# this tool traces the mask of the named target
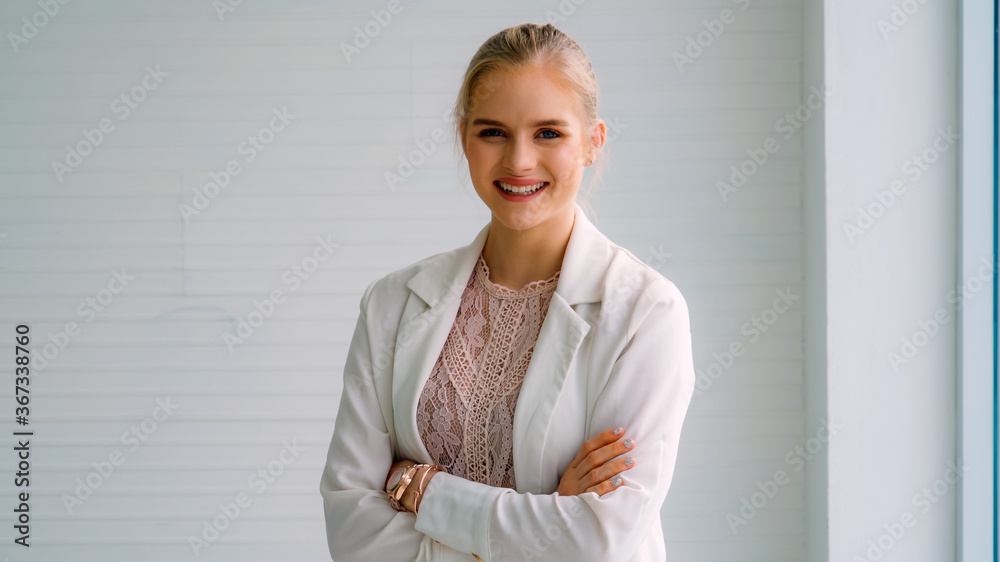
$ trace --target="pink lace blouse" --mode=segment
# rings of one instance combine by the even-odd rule
[[[518,291],[490,282],[488,268],[481,254],[463,292],[458,314],[440,355],[421,393],[417,410],[417,425],[424,444],[431,456],[451,474],[496,487],[515,488],[513,468],[513,417],[520,389],[540,328],[559,278],[559,271],[548,279],[529,283]]]

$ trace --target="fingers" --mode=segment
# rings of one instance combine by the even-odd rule
[[[623,483],[622,478],[617,476],[612,479],[586,489],[584,493],[591,492],[595,492],[598,496],[602,496],[620,487]],[[616,481],[618,485],[615,485]]]
[[[584,442],[577,456],[564,473],[560,483],[560,495],[575,495],[593,491],[600,496],[622,486],[625,480],[619,474],[637,465],[631,454],[616,459],[634,449],[634,441],[626,436],[623,426],[607,429]]]
[[[587,472],[598,468],[614,458],[630,451],[634,448],[634,441],[630,438],[624,438],[624,431],[621,435],[615,436],[614,440],[588,454],[580,464],[577,469]]]
[[[607,463],[591,471],[588,477],[593,484],[584,491],[586,492],[595,492],[600,496],[620,487],[625,483],[621,473],[633,468],[637,464],[632,456],[627,456]]]
[[[584,489],[582,493],[593,491],[599,495],[603,495],[621,486],[625,482],[620,474],[634,467],[637,463],[632,455],[616,458],[634,449],[634,441],[630,438],[626,438],[624,428],[619,427],[608,429],[585,442],[571,467],[579,480],[580,487]]]
[[[624,429],[620,426],[615,428],[611,428],[600,433],[584,442],[577,456],[571,464],[570,467],[577,467],[593,452],[623,437],[625,433]]]

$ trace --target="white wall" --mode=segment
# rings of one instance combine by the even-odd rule
[[[602,88],[601,112],[612,126],[611,166],[593,200],[598,227],[679,284],[691,308],[695,358],[703,392],[692,403],[673,487],[662,512],[671,561],[799,561],[805,556],[805,465],[789,461],[810,437],[804,408],[803,300],[772,316],[777,290],[803,295],[803,133],[786,134],[779,121],[806,101],[810,92],[803,73],[803,12],[797,0],[517,1],[497,7],[451,0],[409,2],[364,50],[346,60],[340,45],[388,2],[244,2],[220,18],[209,1],[69,2],[26,43],[0,48],[0,235],[0,333],[12,338],[15,324],[31,324],[35,354],[70,321],[80,329],[32,380],[32,549],[0,544],[0,553],[21,560],[175,560],[195,558],[188,540],[242,491],[253,501],[199,556],[206,560],[325,560],[327,556],[318,481],[341,390],[341,371],[361,292],[370,280],[428,255],[467,243],[489,217],[462,174],[446,141],[404,182],[391,188],[383,176],[424,139],[440,138],[467,59],[490,33],[525,20],[544,22],[550,10],[592,57]],[[222,336],[278,288],[286,298],[267,321],[230,352]],[[770,137],[781,148],[725,201],[716,186]],[[242,167],[225,190],[186,222],[179,209],[232,159]],[[123,461],[71,515],[61,500],[116,450]],[[109,132],[77,168],[58,179],[51,166],[105,118]],[[283,108],[295,116],[251,162],[237,148]],[[312,256],[319,236],[339,247],[297,286],[285,282],[282,273]],[[112,100],[141,85],[148,65],[168,73],[128,115]],[[0,5],[0,30],[6,38],[41,9],[35,1]],[[679,69],[674,58],[704,31],[703,20],[730,19],[699,55]],[[87,316],[87,298],[97,298],[121,269],[136,278],[100,312]],[[741,515],[741,499],[756,500],[778,470],[790,477],[757,507]],[[140,424],[168,397],[178,409],[147,434]],[[248,483],[248,476],[269,466],[281,474],[265,487]],[[757,339],[742,327],[760,316],[775,323]],[[718,372],[713,365],[735,343],[746,351]],[[119,436],[136,425],[145,440],[134,451]],[[294,440],[305,450],[284,466],[283,442]],[[15,490],[8,478],[0,487],[2,505],[10,506]],[[916,318],[897,316],[902,329]],[[3,401],[13,410],[12,389]],[[12,524],[10,507],[0,521]]]
[[[826,78],[835,92],[827,108],[826,130],[828,414],[850,428],[829,445],[829,560],[955,560],[955,476],[947,472],[956,455],[955,305],[947,299],[956,286],[956,144],[937,143],[944,151],[916,177],[912,160],[934,144],[939,128],[958,132],[957,107],[957,2],[908,3],[917,8],[909,16],[896,16],[899,30],[881,34],[879,20],[892,24],[892,2],[826,2]],[[858,224],[858,207],[877,209],[875,192],[888,191],[896,179],[902,193],[851,242],[844,224]],[[931,333],[935,315],[947,319],[925,340],[917,336],[917,354],[895,370],[888,354],[904,354],[901,339],[923,329]]]

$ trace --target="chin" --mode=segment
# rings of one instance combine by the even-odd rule
[[[511,230],[526,230],[538,225],[543,221],[536,212],[524,211],[516,212],[512,212],[508,210],[502,210],[498,212],[493,209],[492,214],[496,220]]]
[[[516,231],[526,231],[531,229],[539,225],[541,221],[527,222],[517,222],[513,224],[502,221],[501,222],[511,230]]]

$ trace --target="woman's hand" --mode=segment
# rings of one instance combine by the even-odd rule
[[[631,451],[634,445],[631,439],[622,439],[625,433],[622,427],[607,430],[588,440],[584,443],[575,459],[566,470],[561,479],[557,491],[559,495],[571,496],[593,491],[601,496],[621,486],[623,480],[618,474],[635,466],[634,460],[631,456],[610,460],[624,453]]]

